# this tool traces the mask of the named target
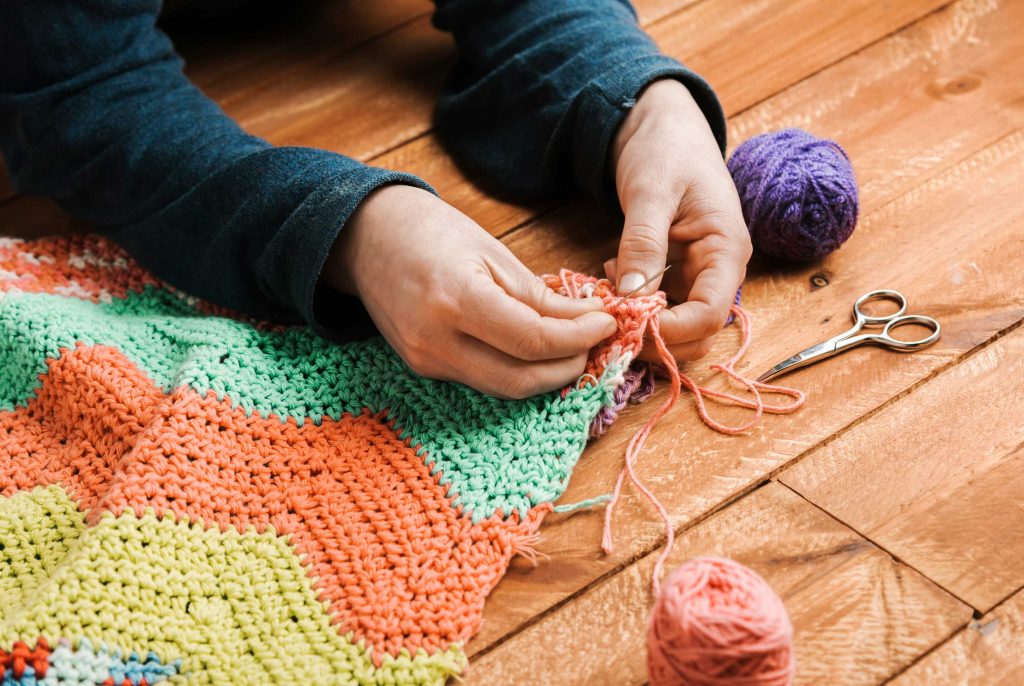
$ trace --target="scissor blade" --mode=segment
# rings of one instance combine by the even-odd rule
[[[808,348],[775,365],[756,380],[760,382],[766,382],[776,377],[793,370],[813,363],[818,360],[836,354],[836,339],[832,339]]]

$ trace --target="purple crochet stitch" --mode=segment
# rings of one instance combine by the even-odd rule
[[[596,437],[602,435],[616,420],[619,414],[625,407],[627,403],[640,403],[647,399],[655,390],[654,374],[646,362],[634,361],[624,373],[624,381],[614,392],[612,405],[603,408],[592,422],[590,429],[590,437]]]
[[[846,152],[834,141],[818,138],[800,129],[787,129],[757,136],[740,144],[727,163],[736,185],[755,250],[764,254],[793,261],[812,261],[832,252],[851,236],[858,218],[858,190],[853,170]]]

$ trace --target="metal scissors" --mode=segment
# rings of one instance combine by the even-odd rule
[[[941,338],[941,326],[937,320],[923,315],[906,314],[907,300],[900,292],[884,289],[867,292],[855,301],[853,308],[854,327],[828,340],[808,348],[775,365],[756,380],[765,382],[796,369],[812,364],[864,343],[873,343],[901,352],[913,352],[931,345]],[[893,329],[910,324],[918,324],[931,329],[930,335],[918,340],[906,341],[895,338],[891,335]],[[862,308],[866,303],[878,300],[889,300],[898,304],[898,310],[891,314],[877,316],[868,314]],[[883,327],[881,333],[867,333],[858,335],[862,329]]]

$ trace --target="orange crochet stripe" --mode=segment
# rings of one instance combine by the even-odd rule
[[[176,293],[194,307],[197,312],[225,317],[246,322],[261,330],[284,330],[285,326],[257,321],[226,308],[178,292],[142,268],[119,247],[103,238],[95,235],[80,235],[31,242],[31,252],[25,249],[26,243],[19,239],[0,237],[0,292],[47,293],[97,302],[105,302],[143,291],[147,288],[158,288]]]
[[[377,653],[423,648],[432,654],[477,632],[485,597],[503,574],[514,554],[525,549],[551,505],[536,506],[525,519],[497,514],[475,524],[450,504],[439,478],[382,417],[366,414],[302,425],[232,408],[229,400],[179,387],[167,396],[114,347],[81,345],[50,361],[40,389],[27,406],[0,414],[0,452],[11,460],[0,474],[0,494],[5,496],[41,485],[62,484],[94,523],[105,510],[119,514],[128,507],[141,517],[147,509],[225,528],[266,530],[268,526],[288,539],[312,577],[340,632],[365,640]]]
[[[129,292],[138,292],[148,286],[161,287],[162,283],[105,240],[94,236],[75,236],[59,240],[38,241],[32,244],[32,251],[25,250],[25,243],[17,239],[0,238],[0,273],[8,277],[0,280],[0,291],[44,292],[98,301],[124,297]]]

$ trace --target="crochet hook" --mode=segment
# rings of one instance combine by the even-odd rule
[[[627,299],[633,296],[667,272],[671,268],[671,263],[662,270],[648,279],[638,287],[622,297],[611,306],[616,307]]]

